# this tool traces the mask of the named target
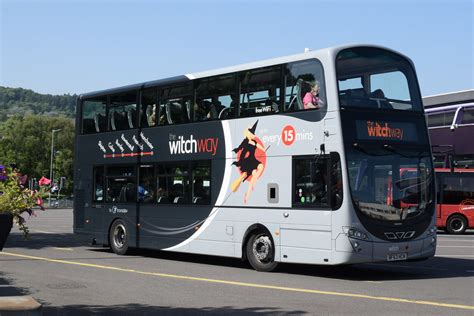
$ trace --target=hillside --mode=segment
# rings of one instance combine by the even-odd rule
[[[9,117],[15,115],[21,115],[23,116],[28,114],[50,116],[60,116],[73,117],[77,95],[68,95],[70,94],[60,95],[40,94],[31,90],[20,88],[10,88],[0,86],[0,122],[5,120]]]

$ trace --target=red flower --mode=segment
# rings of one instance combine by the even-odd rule
[[[51,184],[51,180],[50,180],[43,176],[39,181],[39,184],[40,186],[49,185]]]

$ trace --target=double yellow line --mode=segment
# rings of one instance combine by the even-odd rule
[[[298,288],[286,287],[260,284],[222,280],[188,276],[152,272],[148,272],[131,269],[120,268],[116,267],[63,260],[40,257],[6,252],[0,252],[0,255],[4,255],[48,262],[86,267],[138,274],[143,275],[167,278],[213,283],[254,288],[268,289],[281,291],[303,293],[325,295],[345,297],[384,301],[432,306],[469,310],[474,310],[474,306],[468,305],[450,304],[430,301],[414,300],[400,298],[396,298],[349,293],[317,290]]]

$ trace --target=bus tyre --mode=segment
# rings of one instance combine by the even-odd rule
[[[248,260],[250,264],[255,270],[264,272],[268,272],[272,271],[277,268],[278,262],[274,262],[275,249],[274,244],[271,237],[268,233],[264,232],[256,232],[249,238],[246,247],[246,253]]]
[[[467,226],[467,222],[464,216],[460,215],[453,215],[448,219],[447,226],[447,231],[451,234],[461,234],[465,232]]]
[[[110,246],[114,253],[119,255],[123,255],[127,253],[129,245],[129,236],[128,232],[127,227],[124,221],[119,219],[114,221],[110,229],[109,236]]]

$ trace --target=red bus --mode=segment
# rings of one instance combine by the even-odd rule
[[[454,169],[454,171],[448,168],[436,168],[437,192],[437,227],[443,229],[452,234],[460,234],[464,233],[466,229],[474,228],[474,169]]]
[[[437,228],[446,230],[449,234],[462,234],[468,229],[474,229],[474,169],[448,168],[435,168],[437,190]],[[419,207],[419,193],[418,187],[423,184],[419,182],[418,174],[418,170],[411,168],[400,168],[400,177],[393,180],[391,175],[385,184],[379,183],[380,190],[385,197],[384,200],[388,206],[393,205],[399,205],[402,211],[400,212],[401,219],[408,217]],[[393,187],[395,185],[399,192],[397,196],[394,196]]]

